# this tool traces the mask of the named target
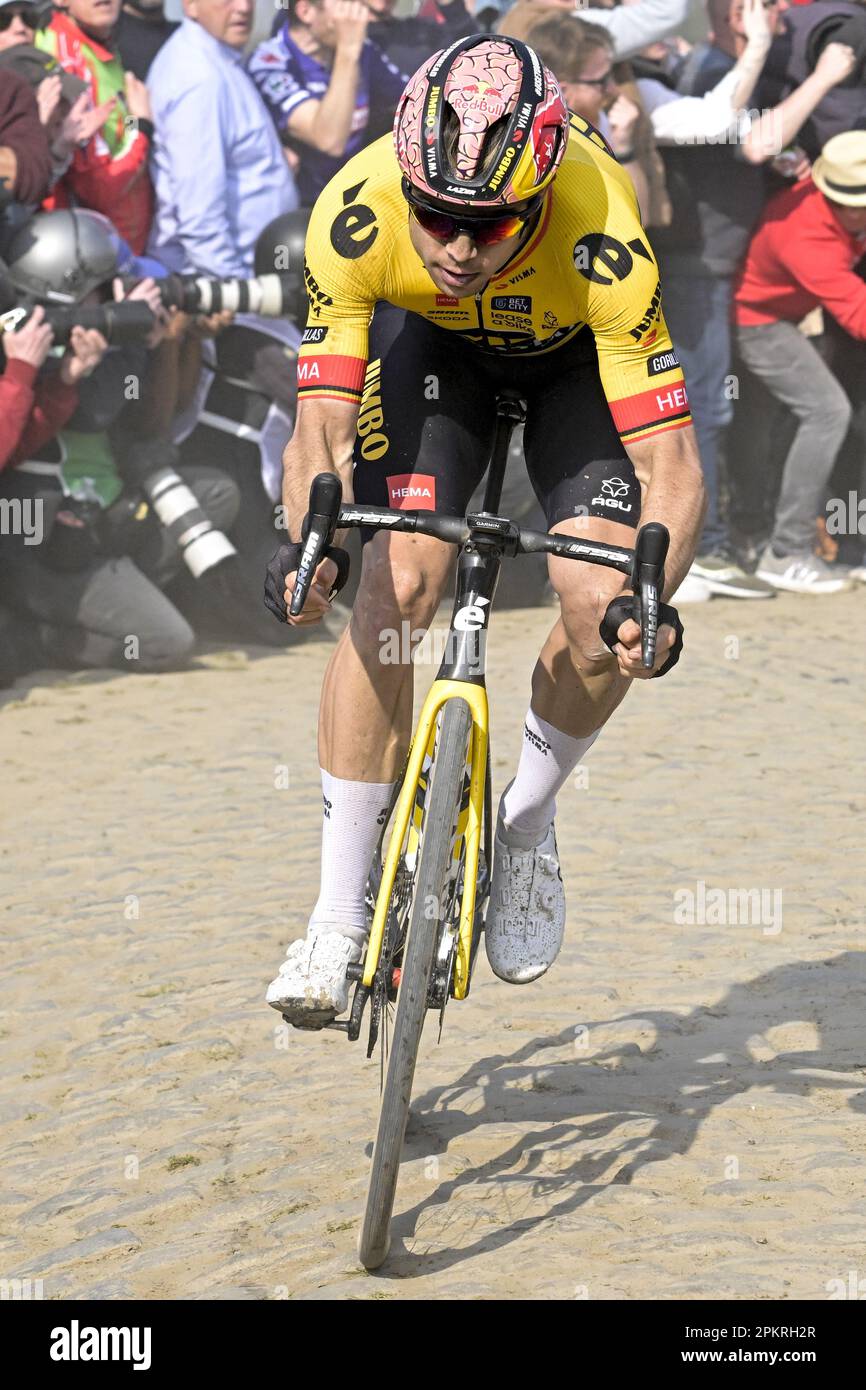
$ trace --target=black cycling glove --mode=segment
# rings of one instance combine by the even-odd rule
[[[600,635],[607,646],[612,650],[619,640],[617,635],[621,624],[630,618],[636,620],[637,600],[634,595],[619,595],[609,604],[599,628]],[[660,602],[658,606],[658,626],[665,624],[672,626],[675,632],[675,640],[665,662],[655,674],[656,677],[666,674],[677,662],[683,647],[683,626],[676,609]]]
[[[264,604],[279,621],[287,622],[288,618],[285,590],[287,576],[298,569],[304,546],[304,541],[282,544],[268,564],[264,589]],[[348,552],[340,547],[330,546],[325,550],[323,558],[328,558],[336,564],[338,573],[329,596],[330,600],[344,587],[349,577],[350,559]]]

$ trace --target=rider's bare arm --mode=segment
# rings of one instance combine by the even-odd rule
[[[359,407],[353,402],[313,399],[299,402],[294,432],[283,456],[283,497],[289,537],[294,540],[300,539],[302,523],[308,509],[310,486],[314,477],[321,472],[334,472],[341,478],[344,500],[352,501],[352,456]],[[286,619],[291,626],[303,626],[319,621],[331,608],[329,597],[338,570],[332,560],[326,559],[319,565],[302,613]],[[294,587],[295,571],[287,575],[284,596],[288,606]],[[334,541],[339,545],[341,537],[339,532]]]
[[[670,547],[665,567],[665,589],[662,597],[666,602],[679,586],[694,558],[706,508],[706,496],[694,427],[687,427],[660,434],[625,446],[642,489],[641,525],[654,521],[662,522],[670,532]]]
[[[289,535],[293,540],[300,537],[302,522],[308,508],[310,485],[316,475],[323,472],[334,472],[341,478],[344,501],[352,501],[352,455],[358,419],[357,403],[335,400],[301,400],[299,402],[294,432],[283,454],[283,498]]]

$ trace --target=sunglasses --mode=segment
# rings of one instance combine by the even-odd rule
[[[38,28],[40,11],[33,5],[24,4],[0,9],[0,33],[8,30],[15,18],[19,18],[27,28],[34,29]]]
[[[489,216],[453,216],[420,201],[404,180],[403,192],[409,206],[410,213],[422,228],[441,243],[447,244],[464,232],[479,246],[489,246],[497,244],[516,235],[524,229],[528,221],[537,211],[541,203],[540,196],[518,213]]]
[[[601,78],[595,79],[590,79],[583,77],[579,77],[568,79],[566,85],[583,85],[597,87],[601,90],[616,80],[614,76],[614,71],[612,67]]]

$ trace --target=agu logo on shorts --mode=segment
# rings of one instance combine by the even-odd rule
[[[387,476],[389,504],[391,508],[406,510],[435,510],[436,479],[433,475],[419,474],[402,474]]]

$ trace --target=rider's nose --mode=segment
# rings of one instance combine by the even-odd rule
[[[467,233],[461,233],[448,244],[448,250],[453,260],[464,264],[474,257],[476,249],[473,239]]]

